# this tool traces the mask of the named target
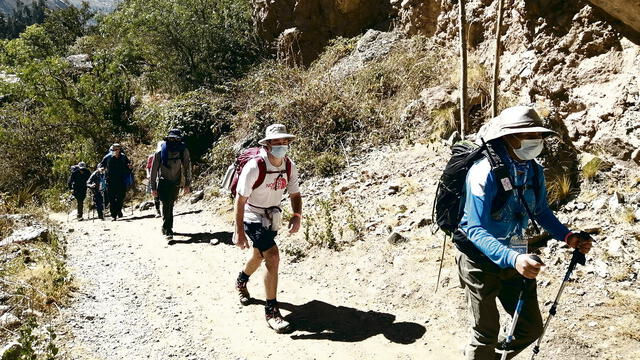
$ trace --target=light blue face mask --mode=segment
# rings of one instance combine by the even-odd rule
[[[271,146],[271,154],[277,158],[283,158],[286,154],[288,150],[288,145],[273,145],[275,146]]]

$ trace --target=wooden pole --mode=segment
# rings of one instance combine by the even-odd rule
[[[498,112],[498,92],[499,76],[500,66],[501,44],[502,25],[503,19],[503,14],[504,0],[498,0],[498,14],[496,26],[495,56],[493,76],[492,101],[492,117],[496,117]]]
[[[461,63],[460,92],[460,135],[462,140],[465,140],[466,122],[467,88],[467,57],[466,34],[466,21],[465,0],[459,0],[459,31],[460,41]]]

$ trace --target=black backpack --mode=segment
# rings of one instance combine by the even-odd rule
[[[469,141],[462,141],[452,145],[452,155],[441,175],[433,203],[432,218],[441,230],[450,235],[457,229],[463,214],[465,200],[464,196],[466,177],[469,170],[474,163],[483,157],[487,157],[491,166],[492,171],[500,184],[497,196],[492,205],[491,213],[495,214],[501,211],[514,189],[508,168],[497,154],[492,143],[485,143],[481,146]],[[525,207],[534,226],[538,230],[537,226],[525,202]],[[534,170],[536,178],[538,170],[534,163]],[[521,191],[517,191],[519,197],[523,200]],[[534,186],[537,198],[538,192]]]

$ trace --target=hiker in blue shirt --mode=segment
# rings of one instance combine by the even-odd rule
[[[159,198],[162,204],[162,233],[170,244],[173,239],[173,224],[174,220],[173,213],[174,206],[179,194],[182,176],[184,176],[183,194],[186,195],[190,193],[190,187],[192,178],[190,154],[188,149],[183,141],[183,136],[181,130],[177,129],[172,129],[164,139],[164,142],[160,145],[155,154],[152,164],[149,178],[152,193],[155,198]]]
[[[548,207],[543,169],[533,159],[541,153],[544,145],[543,137],[555,134],[551,130],[544,128],[538,114],[530,107],[516,106],[505,110],[481,129],[478,137],[489,143],[509,171],[510,176],[500,179],[493,171],[489,160],[485,157],[477,161],[470,169],[466,177],[464,213],[458,229],[454,234],[454,241],[459,250],[457,259],[460,280],[466,295],[473,317],[471,341],[465,351],[466,359],[491,359],[500,358],[499,332],[500,320],[496,302],[497,298],[509,314],[513,315],[524,278],[535,279],[543,265],[530,257],[524,231],[528,225],[530,216],[556,240],[562,241],[586,254],[592,246],[592,239],[573,233],[559,221]],[[515,338],[509,345],[507,358],[511,359],[539,337],[543,329],[542,319],[538,305],[535,281],[529,281],[524,291],[524,304],[516,327]],[[497,210],[494,206],[500,192],[511,188],[502,206]]]

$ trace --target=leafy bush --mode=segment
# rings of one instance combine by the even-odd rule
[[[103,19],[99,29],[105,39],[104,47],[114,48],[116,53],[130,54],[129,58],[142,60],[129,63],[145,73],[144,82],[150,89],[161,89],[171,92],[194,90],[202,86],[210,86],[224,83],[241,75],[260,58],[262,46],[255,35],[251,18],[251,9],[249,0],[213,0],[209,1],[191,0],[174,1],[168,0],[131,0],[122,3],[114,14]]]
[[[199,90],[184,94],[179,97],[170,104],[165,111],[164,116],[168,128],[180,128],[183,132],[184,138],[193,159],[198,159],[223,135],[230,131],[231,107],[229,100],[221,96],[215,96],[212,92],[204,90]]]

